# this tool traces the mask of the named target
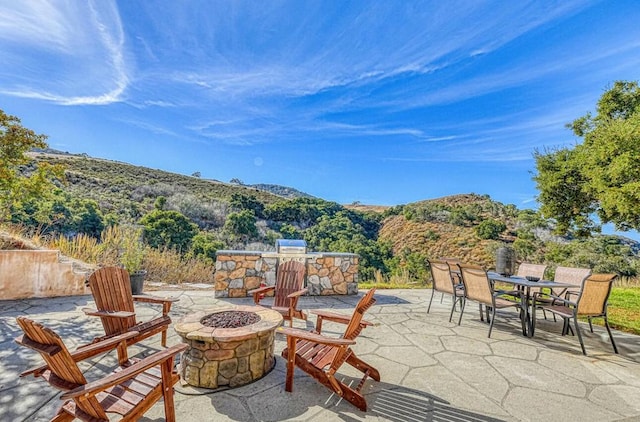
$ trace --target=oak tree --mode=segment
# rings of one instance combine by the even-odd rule
[[[598,217],[600,223],[613,223],[618,230],[640,229],[640,88],[637,82],[618,81],[599,98],[595,115],[588,113],[567,126],[584,141],[573,148],[562,148],[550,151],[535,152],[537,174],[534,176],[539,192],[540,209],[544,216],[556,220],[558,232],[586,235],[599,229],[593,215]]]

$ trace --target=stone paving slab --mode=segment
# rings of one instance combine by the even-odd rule
[[[376,326],[366,328],[358,338],[355,350],[361,358],[376,367],[381,372],[381,382],[367,380],[364,390],[370,411],[361,412],[300,371],[295,372],[293,393],[284,392],[285,363],[279,354],[286,344],[285,336],[276,334],[276,364],[272,371],[256,382],[234,389],[209,390],[180,385],[176,386],[175,405],[177,421],[396,421],[582,421],[640,421],[640,337],[613,331],[621,354],[614,354],[604,329],[596,326],[591,334],[585,324],[585,340],[588,356],[582,356],[577,338],[573,336],[560,337],[561,322],[540,320],[534,338],[522,337],[516,313],[510,310],[499,312],[491,338],[487,338],[488,325],[480,321],[476,308],[469,307],[458,327],[456,314],[449,324],[450,299],[435,297],[430,314],[425,313],[431,290],[377,290],[377,303],[364,316]],[[95,306],[90,295],[59,298],[0,301],[0,421],[48,421],[60,404],[59,395],[42,380],[31,377],[19,378],[19,373],[42,362],[37,354],[12,342],[20,334],[15,316],[26,315],[55,330],[71,350],[103,332],[98,318],[85,317],[80,308]],[[235,305],[252,305],[250,299],[215,299],[212,290],[174,290],[153,291],[153,295],[179,297],[180,301],[173,305],[171,314],[174,321],[190,313]],[[359,296],[301,297],[300,306],[304,310],[326,309],[350,315]],[[115,352],[84,363],[82,367],[90,381],[109,371],[115,364]],[[130,347],[130,355],[145,356],[161,349],[159,335]],[[140,304],[136,309],[142,321],[160,314],[160,309],[150,304]],[[164,419],[163,405],[159,403],[146,413],[142,421],[160,421]],[[358,372],[345,364],[339,373],[344,382],[359,382]],[[328,335],[339,335],[344,327],[327,322],[322,329]],[[294,327],[311,329],[316,319],[311,314],[309,322],[295,320]],[[168,345],[179,343],[181,338],[170,327]]]

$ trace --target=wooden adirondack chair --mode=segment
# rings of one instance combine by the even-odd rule
[[[247,293],[253,294],[253,299],[256,305],[260,305],[261,300],[267,292],[274,291],[274,302],[271,308],[281,313],[284,319],[289,321],[290,328],[293,323],[293,317],[307,321],[307,315],[301,310],[297,309],[299,297],[307,293],[308,289],[303,287],[306,269],[304,264],[296,261],[288,261],[279,265],[277,269],[277,278],[275,286],[267,286],[252,290]]]
[[[65,402],[51,420],[56,422],[71,421],[77,418],[83,421],[102,422],[109,421],[108,412],[122,415],[122,421],[134,421],[138,419],[161,398],[164,398],[165,415],[166,421],[173,422],[175,418],[173,395],[173,387],[180,377],[173,369],[175,355],[187,348],[187,344],[180,344],[156,353],[141,360],[127,360],[126,341],[132,338],[138,333],[131,332],[102,341],[72,352],[68,350],[60,337],[53,331],[25,317],[18,317],[17,322],[25,334],[15,339],[18,344],[38,351],[45,361],[45,365],[23,372],[20,377],[32,374],[36,377],[42,377],[54,387],[66,392],[59,397]],[[119,351],[120,366],[111,374],[95,381],[88,382],[76,363],[109,351],[117,347]]]
[[[100,317],[105,331],[105,336],[98,337],[93,340],[94,343],[110,337],[132,331],[138,332],[137,336],[127,339],[127,346],[161,332],[161,345],[166,348],[167,329],[171,322],[169,314],[172,303],[179,299],[173,298],[161,298],[148,295],[132,295],[129,276],[125,269],[117,267],[106,267],[96,270],[87,281],[98,309],[83,308],[83,312],[87,315]],[[149,321],[143,322],[137,322],[134,307],[134,302],[144,302],[162,305],[162,315]]]
[[[287,361],[287,369],[285,390],[290,393],[293,389],[293,379],[295,366],[307,373],[339,396],[344,398],[363,411],[367,411],[367,403],[361,391],[368,376],[380,382],[380,374],[377,370],[357,357],[350,346],[356,343],[355,339],[365,327],[373,324],[362,319],[364,312],[375,303],[374,294],[374,287],[360,300],[350,318],[340,314],[321,311],[313,311],[318,316],[315,331],[311,332],[292,328],[281,327],[277,330],[287,336],[287,348],[283,350],[282,355]],[[336,377],[336,373],[345,361],[365,374],[355,389],[342,382]],[[323,320],[347,324],[346,330],[341,338],[330,338],[321,334]]]

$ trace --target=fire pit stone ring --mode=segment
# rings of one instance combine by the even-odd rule
[[[186,315],[175,324],[175,330],[189,347],[184,351],[180,363],[181,380],[193,386],[213,389],[225,386],[233,388],[247,384],[265,376],[275,366],[274,349],[275,330],[282,324],[283,318],[279,312],[259,306],[237,306],[229,305],[206,311],[200,311]],[[208,327],[202,323],[212,319],[233,319],[235,323],[244,319],[249,321],[258,317],[257,322],[235,328]],[[244,315],[223,315],[222,313],[232,314],[236,312]]]

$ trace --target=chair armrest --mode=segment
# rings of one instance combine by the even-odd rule
[[[141,373],[170,359],[187,348],[188,344],[179,344],[156,353],[141,360],[132,365],[125,368],[120,371],[111,374],[106,377],[87,384],[65,393],[60,398],[64,400],[84,396],[91,396],[112,386],[128,380]]]
[[[248,294],[252,294],[253,295],[262,293],[270,291],[275,289],[275,286],[265,286],[247,291]]]
[[[82,308],[82,310],[86,315],[93,316],[105,317],[118,318],[127,318],[136,316],[135,312],[123,311],[101,311],[89,308]]]
[[[305,288],[290,294],[286,297],[291,298],[293,298],[301,296],[307,293],[309,289]]]
[[[342,314],[321,310],[312,310],[311,313],[317,315],[318,319],[321,320],[325,319],[334,322],[338,323],[347,324],[351,321],[351,316],[347,316]],[[363,319],[359,322],[361,326],[374,326],[375,324]]]
[[[494,295],[504,295],[521,297],[521,291],[519,290],[496,290],[494,293]]]
[[[289,337],[293,337],[297,339],[307,340],[315,343],[327,345],[342,346],[354,345],[357,341],[353,340],[338,338],[332,338],[319,334],[313,333],[299,329],[286,327],[278,327],[277,332],[284,334]]]
[[[79,362],[97,355],[108,352],[116,348],[120,343],[125,342],[124,347],[126,347],[126,340],[140,334],[136,331],[131,331],[105,340],[83,346],[72,352],[70,354],[74,362]],[[18,376],[23,377],[32,374],[38,376],[43,372],[48,369],[48,365],[43,365],[24,371]]]
[[[519,303],[514,299],[519,298],[522,303],[524,300],[524,298],[523,293],[517,290],[508,291],[504,291],[498,290],[493,293],[493,297],[496,298],[500,298],[500,299],[515,303]]]
[[[247,293],[252,294],[254,303],[257,305],[259,305],[261,298],[262,300],[261,295],[273,290],[275,290],[275,285],[273,286],[265,286],[247,291]]]
[[[181,299],[172,297],[168,298],[164,298],[155,296],[147,295],[133,295],[132,297],[134,302],[138,302],[153,303],[158,304],[173,303],[178,301]]]
[[[579,296],[580,292],[577,291],[567,290],[565,294],[565,299],[569,299],[572,296]]]
[[[533,296],[533,304],[534,302],[534,305],[538,298],[539,297],[543,296],[548,298],[551,299],[553,305],[557,302],[561,302],[560,303],[567,306],[570,305],[576,306],[576,303],[562,297],[554,295],[547,293],[540,292],[536,292]]]

